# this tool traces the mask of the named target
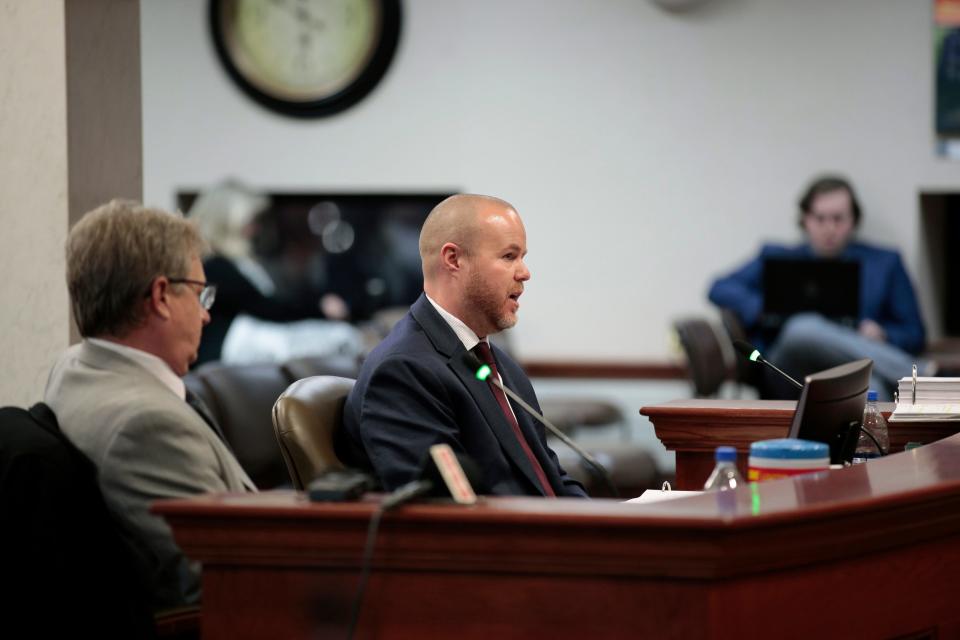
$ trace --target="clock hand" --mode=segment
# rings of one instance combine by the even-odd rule
[[[313,29],[318,30],[322,30],[326,28],[325,23],[311,14],[307,7],[301,5],[291,6],[288,0],[269,0],[273,5],[289,11],[293,13],[295,18],[301,23],[305,23]]]
[[[312,39],[309,32],[301,31],[298,36],[298,42],[301,50],[308,49],[312,43]]]
[[[303,24],[305,24],[312,30],[321,31],[325,29],[326,25],[324,21],[318,18],[315,18],[306,7],[298,6],[296,10],[298,20]]]

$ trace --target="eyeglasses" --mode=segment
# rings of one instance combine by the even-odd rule
[[[217,285],[206,282],[191,279],[179,278],[167,278],[171,284],[190,284],[202,287],[198,297],[201,305],[204,309],[209,311],[213,305],[216,297]]]

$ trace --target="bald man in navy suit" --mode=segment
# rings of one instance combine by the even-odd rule
[[[525,229],[514,207],[494,197],[462,194],[445,199],[430,213],[421,231],[420,248],[424,278],[424,292],[401,321],[366,360],[345,407],[344,425],[337,442],[338,453],[349,463],[372,470],[385,489],[391,490],[417,478],[430,445],[444,443],[473,459],[481,469],[486,493],[500,495],[564,496],[586,497],[583,487],[560,467],[556,454],[548,447],[543,427],[516,404],[508,402],[490,383],[478,380],[463,355],[472,350],[482,359],[491,358],[503,384],[539,410],[534,388],[520,367],[502,351],[489,344],[488,336],[516,325],[520,298],[531,275],[524,261],[527,251]]]

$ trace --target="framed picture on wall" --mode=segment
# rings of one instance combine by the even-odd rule
[[[943,136],[955,137],[960,135],[960,0],[935,0],[934,24],[935,100],[935,116],[936,132]]]
[[[283,298],[317,299],[322,293],[334,293],[346,302],[351,323],[367,320],[380,309],[410,306],[422,292],[422,277],[418,243],[420,228],[433,207],[457,190],[442,190],[422,193],[264,193],[270,204],[256,219],[255,232],[252,238],[254,257],[264,267],[276,286],[276,295]],[[190,212],[198,190],[179,190],[176,201],[181,211]]]

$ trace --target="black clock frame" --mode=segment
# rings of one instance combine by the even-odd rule
[[[208,13],[210,30],[218,58],[232,80],[246,95],[261,105],[277,113],[298,118],[310,118],[330,116],[343,111],[357,103],[369,94],[384,76],[393,58],[399,41],[402,19],[400,0],[378,0],[382,9],[381,30],[376,48],[369,62],[354,81],[336,93],[318,100],[296,101],[282,98],[269,94],[253,84],[243,75],[234,63],[228,51],[220,17],[222,0],[210,0]]]

